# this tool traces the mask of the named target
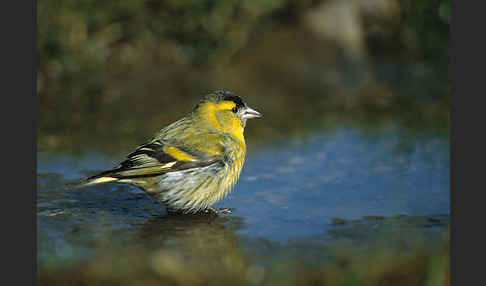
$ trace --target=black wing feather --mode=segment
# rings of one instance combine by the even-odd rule
[[[145,177],[156,176],[164,173],[200,167],[204,167],[216,163],[224,164],[223,157],[221,156],[209,156],[199,151],[186,147],[176,147],[181,150],[198,159],[193,161],[182,161],[177,159],[163,151],[164,144],[158,140],[139,146],[136,150],[128,155],[126,160],[120,163],[115,169],[108,170],[87,179],[89,180],[107,176],[120,179],[125,178]]]

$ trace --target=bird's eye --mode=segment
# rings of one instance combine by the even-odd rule
[[[234,107],[230,110],[234,113],[237,113],[238,110],[237,107]]]

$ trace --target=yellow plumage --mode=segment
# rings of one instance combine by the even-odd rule
[[[118,182],[131,184],[137,186],[167,205],[170,210],[185,212],[197,212],[213,208],[211,206],[227,194],[235,184],[243,167],[246,150],[245,140],[243,134],[247,119],[261,116],[258,112],[248,107],[239,96],[227,91],[216,91],[206,96],[188,115],[164,128],[157,135],[128,155],[126,159],[115,168],[101,173],[88,179],[85,185],[90,185],[109,182]]]

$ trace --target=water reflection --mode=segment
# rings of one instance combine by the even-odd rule
[[[236,234],[245,225],[241,217],[206,215],[156,215],[138,224],[132,225],[130,238],[123,241],[115,239],[118,235],[128,237],[126,232],[111,231],[100,237],[90,239],[91,247],[79,248],[79,238],[86,235],[87,229],[72,231],[78,238],[78,242],[70,241],[72,254],[79,253],[96,257],[79,261],[72,267],[60,267],[54,262],[49,265],[44,259],[39,262],[40,274],[39,279],[45,283],[53,278],[61,284],[70,281],[112,281],[128,285],[141,281],[151,285],[165,284],[190,285],[210,284],[215,285],[295,285],[308,284],[317,281],[321,284],[332,285],[343,272],[359,281],[386,279],[388,271],[367,272],[371,269],[386,269],[399,267],[398,273],[407,273],[398,285],[412,285],[410,281],[427,275],[428,264],[435,270],[432,277],[444,275],[448,240],[445,235],[448,219],[444,217],[368,217],[357,220],[334,219],[328,236],[307,237],[283,243],[262,238],[255,239]],[[436,226],[440,231],[429,231]]]
[[[233,241],[233,244],[237,244],[238,238],[235,231],[244,227],[244,218],[235,216],[220,216],[212,214],[200,214],[196,215],[188,214],[184,215],[180,214],[168,214],[170,215],[155,216],[143,223],[137,235],[144,247],[158,247],[183,248],[184,245],[191,245],[191,249],[193,247],[216,244],[218,240],[224,240]],[[195,239],[199,242],[194,243]]]
[[[421,233],[429,218],[433,220],[448,218],[450,210],[449,191],[449,143],[442,138],[429,135],[409,134],[398,126],[371,132],[344,126],[340,129],[326,134],[316,134],[300,140],[278,141],[249,151],[247,160],[239,181],[231,194],[215,206],[234,208],[233,214],[220,216],[168,216],[165,207],[135,187],[121,184],[108,184],[79,189],[71,186],[91,170],[110,168],[119,158],[89,154],[80,156],[40,153],[37,198],[39,261],[72,260],[96,253],[112,251],[128,245],[147,250],[171,249],[183,252],[214,244],[229,245],[241,252],[256,256],[261,253],[290,255],[292,249],[298,249],[296,257],[327,257],[328,251],[315,252],[315,249],[329,249],[329,241],[353,239],[365,245],[379,238],[369,235],[384,226],[399,225],[395,228],[384,228],[383,237],[394,236],[412,240],[418,226]],[[399,219],[372,220],[361,217],[392,217],[398,214],[408,215]],[[438,229],[438,233],[445,233],[448,224],[442,224]],[[412,222],[407,222],[408,217],[423,217]],[[336,224],[335,217],[344,220],[346,224]]]
[[[332,1],[323,1],[229,1],[153,1],[126,1],[122,6],[106,1],[96,6],[55,1],[40,1],[38,8],[38,71],[37,75],[38,119],[37,252],[39,285],[364,285],[448,285],[449,181],[449,141],[450,77],[447,69],[450,1],[424,1],[419,5],[409,5],[403,1]],[[235,209],[230,216],[169,216],[164,206],[134,187],[114,183],[75,190],[71,185],[87,174],[115,166],[125,155],[155,132],[188,112],[207,90],[232,89],[265,114],[265,120],[249,124],[245,133],[249,149],[245,167],[233,192],[215,206]]]

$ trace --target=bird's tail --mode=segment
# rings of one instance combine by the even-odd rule
[[[79,187],[84,187],[103,183],[120,181],[119,180],[119,178],[113,177],[109,174],[113,172],[112,171],[108,171],[90,177],[84,180],[77,185]]]

